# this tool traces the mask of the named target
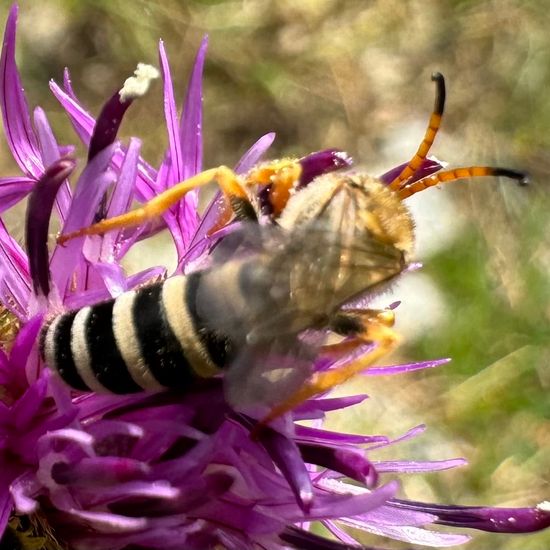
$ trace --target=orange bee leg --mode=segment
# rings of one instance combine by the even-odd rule
[[[274,217],[278,217],[283,210],[291,195],[292,190],[298,182],[302,172],[302,167],[298,161],[291,159],[284,159],[277,161],[263,164],[252,170],[249,175],[247,180],[249,185],[265,185],[269,186],[269,195]]]
[[[335,353],[341,356],[347,351],[353,351],[357,346],[366,342],[370,342],[376,345],[372,350],[353,361],[344,365],[325,371],[315,373],[306,384],[305,384],[286,400],[273,408],[266,417],[262,419],[256,429],[260,429],[282,415],[290,411],[305,401],[317,395],[325,392],[345,382],[374,364],[393,349],[397,345],[399,338],[392,328],[387,323],[393,324],[387,310],[357,310],[354,315],[361,311],[364,315],[364,319],[370,321],[363,326],[363,330],[350,340],[322,348],[324,352]]]
[[[240,178],[230,169],[224,166],[220,166],[200,173],[171,187],[139,208],[118,216],[103,220],[90,226],[58,237],[57,242],[62,244],[71,239],[82,236],[103,234],[111,230],[135,226],[160,216],[169,208],[181,200],[186,193],[214,181],[218,184],[224,194],[228,198],[231,205],[238,204],[242,207],[243,202],[249,204],[248,198]]]
[[[380,325],[388,327],[392,327],[395,322],[395,313],[390,309],[347,309],[334,316],[328,327],[334,332],[343,336],[347,336],[351,337],[339,342],[322,346],[321,351],[323,357],[328,357],[334,359],[338,359],[352,352],[359,346],[372,341],[371,333],[374,327]]]

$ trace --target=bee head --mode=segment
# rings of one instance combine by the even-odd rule
[[[377,179],[361,174],[326,174],[316,178],[310,185],[298,191],[290,197],[277,223],[291,231],[316,220],[336,232],[343,233],[354,239],[372,239],[391,246],[402,252],[405,260],[408,260],[412,252],[414,241],[414,228],[410,213],[397,194]]]

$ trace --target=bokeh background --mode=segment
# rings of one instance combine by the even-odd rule
[[[233,164],[260,135],[273,130],[278,134],[270,156],[298,156],[330,146],[348,150],[361,170],[375,175],[409,158],[420,141],[433,103],[432,71],[439,70],[447,77],[448,99],[443,127],[432,152],[455,167],[482,162],[529,170],[534,184],[526,190],[504,180],[484,179],[428,191],[408,201],[417,219],[418,240],[417,255],[425,268],[403,278],[383,304],[399,299],[398,328],[405,342],[389,361],[452,357],[452,363],[432,371],[392,378],[363,377],[352,388],[369,393],[372,398],[344,418],[330,418],[330,424],[352,431],[397,435],[424,421],[429,428],[422,437],[392,449],[388,456],[420,459],[469,458],[469,468],[405,479],[403,491],[410,499],[507,506],[533,505],[550,496],[550,200],[550,100],[550,18],[547,0],[386,0],[218,1],[24,0],[19,3],[18,60],[30,104],[44,106],[62,143],[77,141],[63,113],[48,89],[49,78],[61,80],[64,66],[69,66],[76,91],[93,114],[141,61],[157,64],[157,41],[162,36],[169,54],[176,88],[182,100],[190,67],[201,37],[208,32],[211,42],[205,72],[205,165]],[[122,127],[121,136],[139,135],[144,141],[144,154],[155,165],[166,143],[159,83],[149,95],[131,108]],[[548,532],[521,537],[475,533],[470,549],[539,550],[550,548]],[[0,151],[0,174],[18,173],[3,141]],[[404,545],[365,537],[363,542],[397,549]],[[10,2],[0,0],[0,18],[4,22]],[[14,212],[7,220],[12,226],[20,223],[21,212]],[[155,254],[146,261],[159,262]]]

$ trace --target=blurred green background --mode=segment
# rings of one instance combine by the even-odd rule
[[[409,498],[474,505],[528,506],[549,497],[550,463],[550,226],[549,211],[550,139],[550,18],[547,0],[440,1],[436,0],[189,1],[46,0],[21,2],[17,49],[19,65],[30,104],[44,106],[62,143],[76,143],[69,124],[47,87],[49,78],[61,80],[63,67],[69,66],[76,92],[94,114],[141,60],[157,65],[157,41],[162,36],[168,49],[178,98],[182,100],[191,64],[201,37],[208,32],[210,44],[205,73],[205,166],[232,165],[261,134],[274,130],[278,135],[270,156],[298,156],[329,146],[349,151],[359,168],[375,175],[409,158],[422,138],[434,97],[430,74],[437,69],[447,77],[448,97],[446,113],[433,153],[453,166],[483,163],[526,169],[532,175],[533,186],[519,189],[511,181],[479,180],[428,191],[410,200],[418,224],[418,259],[425,264],[422,272],[407,275],[383,304],[399,298],[398,327],[405,341],[391,362],[452,356],[453,361],[444,367],[403,377],[363,378],[352,389],[368,392],[372,398],[343,418],[330,418],[331,425],[349,430],[398,436],[413,425],[426,421],[429,430],[422,437],[386,452],[391,458],[440,459],[464,455],[471,463],[466,469],[406,478],[403,491]],[[121,136],[139,135],[144,141],[144,154],[155,165],[166,143],[160,84],[156,84],[149,96],[133,105],[122,127]],[[549,533],[520,536],[473,534],[471,549],[544,550],[550,547]],[[1,175],[18,173],[5,145],[0,148]],[[374,537],[363,542],[396,549],[404,546]],[[3,21],[11,3],[0,0]]]

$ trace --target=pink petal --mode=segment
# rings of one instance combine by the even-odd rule
[[[53,134],[51,127],[44,111],[38,106],[34,111],[34,122],[38,139],[43,160],[44,166],[49,167],[63,156],[60,151],[60,148]],[[68,182],[65,182],[59,190],[55,199],[56,208],[61,220],[64,221],[70,206],[71,200],[71,190]]]
[[[24,177],[8,177],[6,178],[0,178],[0,213],[4,212],[22,200],[32,189],[35,183],[35,180]]]
[[[18,244],[9,234],[1,219],[0,222],[0,297],[4,305],[19,318],[25,319],[27,314],[27,307],[31,289],[30,278],[26,255]]]
[[[372,461],[379,473],[397,472],[398,473],[420,473],[441,471],[467,465],[467,461],[462,458],[458,458],[454,459],[437,461],[415,461],[405,460],[401,461],[397,460],[391,461]]]
[[[4,40],[0,62],[0,102],[7,141],[14,158],[22,170],[30,177],[37,179],[42,175],[43,167],[38,146],[31,123],[28,106],[15,60],[16,26],[18,11],[18,7],[15,3],[10,10],[5,29]]]
[[[25,236],[26,248],[29,258],[29,264],[35,294],[49,295],[50,287],[49,257],[48,246],[49,222],[55,199],[62,185],[73,171],[76,163],[71,159],[59,159],[50,165],[39,180],[34,186],[28,201],[25,222]],[[65,199],[69,198],[65,194]]]
[[[399,374],[407,372],[411,372],[428,368],[434,368],[448,363],[452,360],[450,358],[438,359],[440,360],[425,361],[413,363],[380,367],[372,367],[364,372],[363,374],[368,376],[389,375]]]
[[[107,188],[113,181],[113,174],[107,171],[108,167],[115,145],[103,150],[86,166],[81,175],[76,186],[75,193],[67,219],[62,231],[67,233],[91,224],[97,207]],[[81,255],[84,238],[78,238],[70,241],[64,246],[57,246],[52,256],[51,265],[52,280],[58,288],[61,294],[65,294],[69,282],[79,262]]]

